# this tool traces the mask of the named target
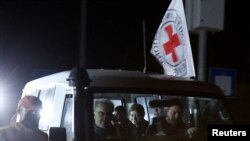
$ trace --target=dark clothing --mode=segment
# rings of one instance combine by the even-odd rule
[[[101,128],[95,125],[94,124],[95,139],[102,139],[113,138],[117,137],[116,129],[111,125],[106,128]]]
[[[3,141],[48,141],[48,136],[47,134],[43,132],[38,129],[31,128],[27,128],[26,126],[19,122],[12,125],[7,126],[0,128],[0,140]]]
[[[126,122],[122,124],[116,124],[116,127],[118,131],[118,137],[123,138],[121,139],[132,138],[132,133],[131,135],[130,127],[132,127],[132,123],[128,120],[126,120]]]
[[[155,135],[160,132],[163,132],[162,126],[162,122],[164,119],[164,117],[154,117],[153,119],[152,117],[152,122],[148,127],[146,130],[146,135]]]
[[[130,128],[131,130],[131,132],[132,138],[136,138],[136,139],[141,137],[146,135],[145,134],[147,128],[149,124],[149,122],[145,120],[144,119],[138,127],[136,127],[136,126],[132,124]]]
[[[163,117],[163,119],[149,126],[146,132],[147,135],[163,135],[167,137],[168,139],[173,140],[179,140],[177,141],[186,140],[188,138],[187,133],[188,125],[183,122],[180,122],[180,123],[176,125],[173,125],[169,124]]]

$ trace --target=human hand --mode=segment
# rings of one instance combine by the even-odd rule
[[[192,138],[195,133],[196,131],[197,133],[198,128],[196,127],[192,127],[187,129],[187,133],[190,139],[191,138]]]

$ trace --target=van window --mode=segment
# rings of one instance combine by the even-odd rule
[[[52,120],[53,114],[53,103],[55,92],[55,87],[51,87],[53,88],[43,89],[45,90],[40,90],[38,96],[42,102],[43,106],[43,108],[41,112],[41,118],[39,124],[39,129],[44,131],[48,131],[49,126],[50,122],[51,118]]]
[[[68,141],[73,139],[73,128],[72,124],[73,120],[72,121],[73,117],[72,119],[73,115],[72,111],[73,109],[72,110],[73,106],[73,95],[71,94],[67,94],[65,100],[63,112],[62,117],[61,127],[65,127],[66,129],[67,139]]]
[[[150,103],[148,102],[154,99],[158,99],[157,96],[152,96],[144,97],[146,96],[142,97],[137,97],[136,99],[136,103],[140,104],[144,107],[145,113],[144,119],[148,120],[150,123],[150,114],[149,116],[150,109],[148,107],[150,106],[148,104]]]
[[[96,106],[95,102],[99,100],[113,102],[113,105],[117,105],[111,100],[120,98],[123,99],[126,104],[124,107],[128,112],[130,108],[134,103],[142,105],[144,109],[145,113],[144,119],[151,125],[156,124],[155,121],[159,122],[166,119],[166,115],[172,105],[173,106],[178,100],[178,104],[181,104],[182,114],[182,121],[189,127],[197,127],[199,131],[196,140],[205,140],[207,137],[207,124],[234,124],[230,114],[226,109],[225,105],[220,99],[214,98],[200,97],[184,96],[168,95],[144,93],[94,93],[94,97],[93,106]],[[97,107],[93,107],[93,112],[95,117],[93,117],[95,125],[93,129],[95,133],[95,139],[97,140],[102,139],[109,140],[108,138],[112,139],[113,134],[115,138],[128,139],[133,139],[136,137],[130,136],[125,136],[121,135],[133,130],[129,130],[125,132],[119,132],[116,127],[118,127],[113,123],[112,118],[108,119],[107,124],[111,124],[115,127],[109,130],[103,131],[98,127],[95,126],[106,120],[102,119],[108,115],[107,111],[100,111],[101,109],[94,109]],[[160,136],[151,136],[146,132],[148,127],[145,127],[145,130],[141,137],[142,140],[155,140]],[[181,137],[176,133],[171,133],[171,138],[177,137]],[[127,118],[129,120],[129,112]],[[98,134],[102,132],[104,134]],[[127,135],[132,135],[131,133]]]
[[[37,89],[33,89],[31,90],[27,91],[29,90],[25,91],[25,95],[32,95],[37,97],[38,96],[37,91]]]

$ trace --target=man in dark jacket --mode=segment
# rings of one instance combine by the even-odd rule
[[[39,130],[38,126],[40,118],[40,113],[39,113],[42,108],[42,102],[37,97],[33,96],[24,96],[19,102],[17,107],[16,114],[20,116],[20,118],[18,122],[14,122],[7,126],[0,128],[0,140],[3,141],[48,141],[48,135],[40,130]]]
[[[132,126],[132,124],[128,118],[127,117],[127,112],[125,108],[126,107],[124,107],[120,105],[116,107],[113,113],[114,117],[113,121],[112,121],[113,123],[112,124],[116,127],[118,135],[118,137],[123,139],[132,138],[130,127]]]
[[[94,106],[94,125],[95,139],[103,139],[116,138],[117,136],[116,130],[114,126],[111,123],[112,115],[113,117],[112,113],[114,110],[114,106],[112,102],[106,99],[99,99],[95,101]]]
[[[169,107],[168,110],[166,117],[160,118],[162,119],[152,125],[149,126],[147,130],[147,135],[152,135],[165,136],[168,138],[170,138],[177,141],[184,141],[190,138],[197,132],[197,128],[195,127],[191,127],[187,124],[182,121],[182,116],[184,108],[180,101],[178,100],[176,100],[174,104]]]

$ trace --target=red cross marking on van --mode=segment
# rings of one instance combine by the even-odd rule
[[[169,41],[163,44],[163,47],[166,55],[169,55],[167,54],[172,53],[172,56],[173,62],[177,62],[178,60],[178,56],[175,49],[177,47],[180,45],[180,41],[178,36],[179,35],[175,33],[174,35],[173,33],[173,29],[171,25],[169,25],[164,28],[167,34],[168,34],[169,40]]]

